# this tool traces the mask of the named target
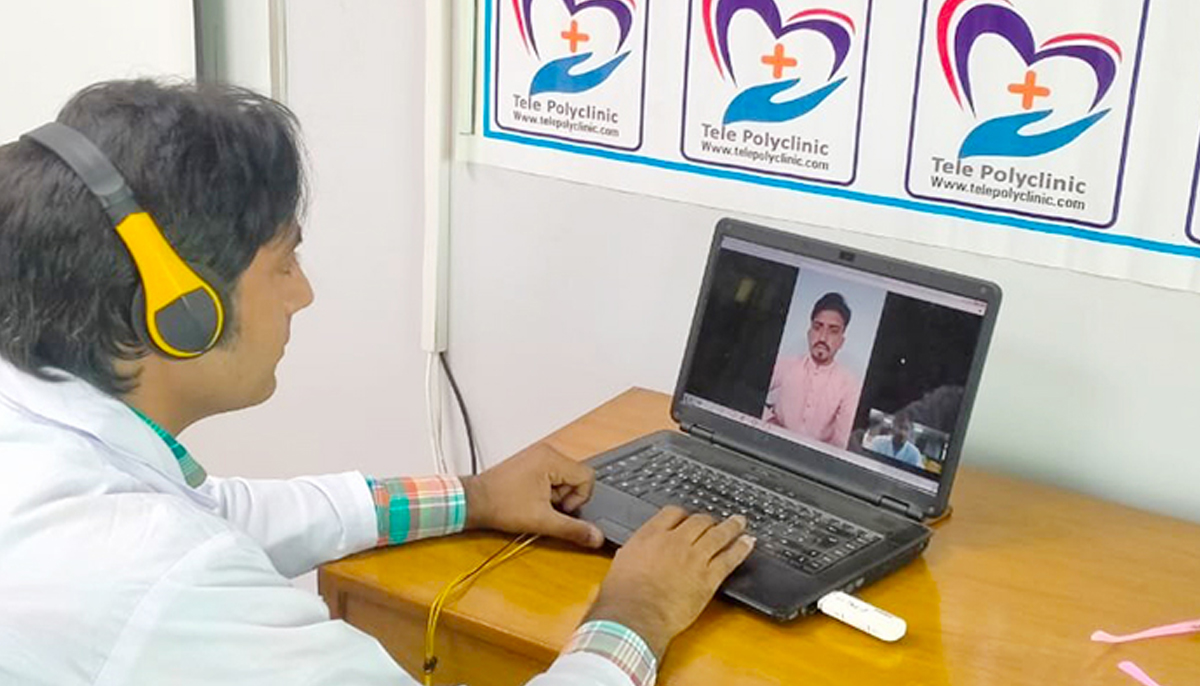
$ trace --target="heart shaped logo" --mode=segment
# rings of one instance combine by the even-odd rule
[[[512,0],[513,9],[517,17],[521,38],[528,52],[541,60],[537,33],[535,29],[535,5],[541,6],[550,2],[561,2],[571,22],[556,37],[568,42],[571,55],[546,62],[534,76],[529,89],[530,96],[546,93],[579,93],[593,89],[605,82],[629,55],[628,51],[623,52],[633,26],[637,0],[549,0],[540,4],[533,0]],[[618,33],[615,55],[602,65],[581,73],[572,73],[572,69],[590,59],[595,53],[585,49],[591,38],[577,17],[586,10],[600,10],[588,13],[589,17],[608,15],[617,27]]]
[[[975,92],[969,69],[972,52],[982,37],[993,36],[1005,40],[1023,61],[1027,68],[1024,81],[1007,85],[1008,92],[1020,98],[1022,112],[985,121],[969,134],[960,151],[960,157],[988,155],[998,156],[1031,157],[1046,154],[1070,144],[1103,118],[1110,110],[1099,109],[1115,82],[1123,56],[1120,46],[1109,38],[1092,33],[1066,33],[1038,43],[1028,22],[1008,4],[992,0],[948,0],[939,11],[937,30],[939,58],[946,81],[959,106],[977,116]],[[1095,90],[1086,115],[1067,125],[1036,135],[1024,135],[1021,129],[1047,118],[1054,112],[1051,89],[1038,83],[1038,65],[1057,59],[1072,60],[1087,66],[1093,75]],[[1033,111],[1040,104],[1044,109]]]
[[[835,80],[850,53],[857,29],[854,20],[846,14],[823,8],[813,8],[795,13],[785,18],[775,0],[703,0],[704,27],[710,55],[722,78],[737,85],[730,37],[733,18],[744,11],[757,17],[764,25],[774,40],[773,48],[768,46],[759,61],[772,68],[773,81],[741,91],[731,102],[724,116],[724,124],[746,121],[771,122],[790,121],[814,110],[845,82],[845,77]],[[798,78],[784,78],[787,69],[798,65],[797,58],[787,54],[786,46],[781,42],[787,35],[809,32],[825,38],[833,55],[832,67],[826,81],[813,91],[792,100],[777,102],[773,98],[799,83]]]
[[[633,12],[636,8],[636,0],[583,0],[579,2],[572,0],[548,0],[552,2],[561,2],[572,19],[585,10],[598,9],[609,13],[615,21],[619,30],[619,38],[616,51],[619,53],[628,39],[633,23]],[[521,37],[527,49],[536,56],[540,56],[534,28],[534,12],[535,0],[512,0],[513,8],[518,18]],[[585,34],[578,34],[578,22],[572,22],[576,28],[574,37],[566,39],[572,42],[572,53],[576,52],[576,47],[582,38],[586,41]]]

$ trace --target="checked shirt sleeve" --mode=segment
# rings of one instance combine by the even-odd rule
[[[584,624],[575,632],[562,654],[567,655],[582,652],[596,654],[609,660],[629,676],[635,686],[654,686],[657,674],[657,661],[653,653],[638,634],[619,623],[608,621],[593,621]]]
[[[378,479],[367,477],[367,484],[370,489],[376,513],[378,532],[377,546],[395,545],[422,539],[453,534],[464,530],[466,521],[466,497],[461,481],[456,477],[434,477]]]

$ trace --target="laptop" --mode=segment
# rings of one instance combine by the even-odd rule
[[[594,495],[578,516],[597,524],[611,543],[621,545],[663,506],[673,504],[720,519],[742,513],[758,543],[750,558],[723,584],[722,594],[783,622],[815,611],[818,599],[835,590],[854,592],[917,558],[933,535],[926,523],[945,514],[1001,297],[1000,287],[988,282],[726,218],[717,225],[670,411],[682,431],[660,431],[590,459],[597,481]]]

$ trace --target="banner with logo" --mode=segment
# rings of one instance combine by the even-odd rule
[[[831,226],[1191,290],[1200,290],[1200,89],[1188,86],[1200,76],[1200,44],[1192,35],[1200,22],[1200,4],[1175,0],[668,0],[485,0],[481,35],[478,133],[466,147],[469,159],[537,173],[802,223]]]
[[[855,181],[861,125],[866,42],[869,29],[871,0],[835,0],[788,15],[768,0],[742,4],[742,16],[728,9],[721,12],[693,6],[686,51],[687,57],[682,108],[682,157],[697,163],[801,180],[847,185]],[[743,21],[751,16],[762,21]]]
[[[589,12],[586,1],[572,11],[556,12],[541,10],[542,3],[520,0],[502,20],[507,30],[497,34],[496,66],[496,126],[501,130],[605,148],[636,151],[641,147],[646,100],[645,80],[648,27],[646,7],[615,0],[600,2]]]

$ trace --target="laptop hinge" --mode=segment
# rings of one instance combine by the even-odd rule
[[[914,510],[906,503],[886,495],[881,495],[879,504],[885,508],[893,511],[906,517],[912,518],[920,516],[913,514]]]
[[[699,425],[693,424],[684,428],[690,434],[706,442],[710,443],[714,443],[714,432],[711,430]]]

